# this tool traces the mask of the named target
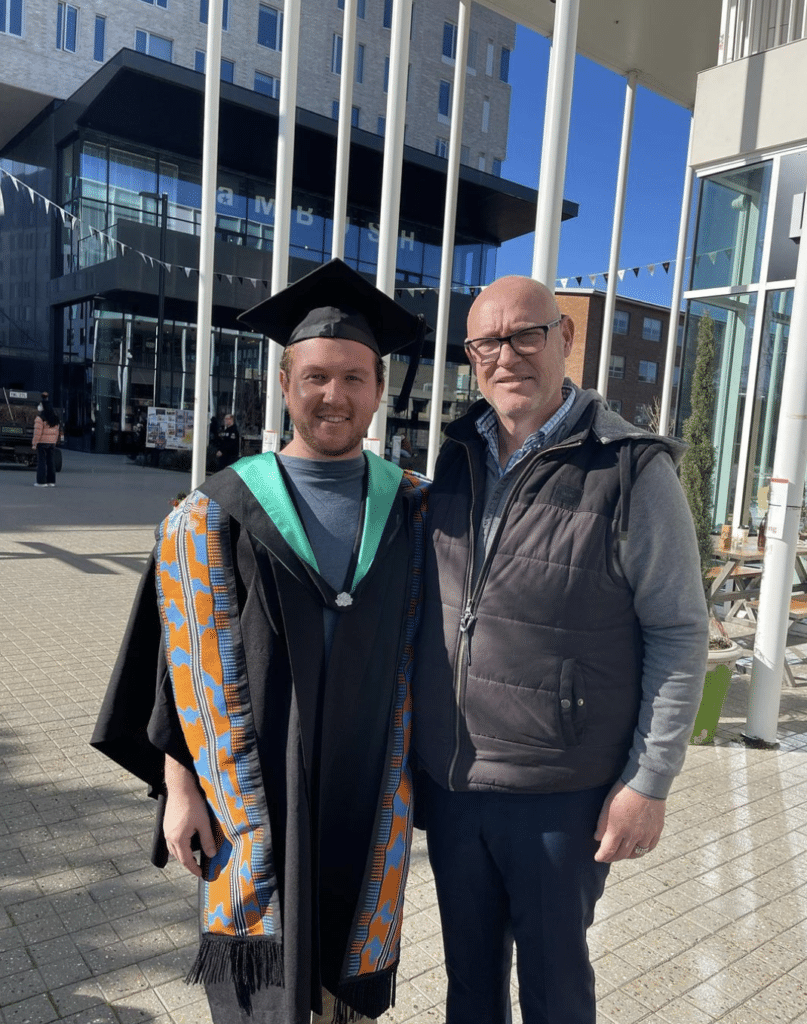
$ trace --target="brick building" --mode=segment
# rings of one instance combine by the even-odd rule
[[[652,425],[655,403],[661,399],[670,309],[665,307],[617,296],[615,306],[608,390],[608,399],[613,408],[629,421],[644,427]],[[596,388],[603,327],[605,292],[594,289],[570,289],[556,291],[559,310],[574,320],[576,330],[573,350],[567,362],[567,373],[574,382],[584,387]],[[677,388],[680,358],[680,327],[673,388]]]

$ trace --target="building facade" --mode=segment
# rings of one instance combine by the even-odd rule
[[[723,30],[718,65],[699,75],[693,126],[692,161],[700,182],[691,271],[686,298],[684,381],[679,422],[689,413],[686,404],[696,351],[698,325],[705,312],[714,320],[717,356],[715,523],[756,524],[759,520],[758,495],[770,483],[793,308],[797,259],[803,231],[805,189],[807,185],[807,112],[803,103],[783,102],[783,97],[804,95],[807,85],[807,4],[760,2],[751,5],[725,0],[723,7]]]
[[[617,297],[614,314],[607,399],[612,408],[630,422],[647,429],[657,430],[665,364],[665,352],[670,313],[668,307]],[[559,310],[573,320],[575,325],[575,338],[572,351],[567,361],[567,374],[577,384],[585,388],[597,388],[606,293],[595,289],[562,289],[555,292]],[[679,386],[680,339],[673,381],[674,390]]]
[[[207,2],[193,3],[193,17],[175,0],[68,3],[13,0],[0,8],[0,97],[5,105],[0,165],[7,205],[0,227],[0,386],[52,390],[65,411],[68,444],[99,451],[125,450],[132,442],[132,427],[146,407],[189,408],[193,403],[201,200],[201,122]],[[266,341],[243,330],[236,315],[268,295],[273,245],[278,78],[282,35],[282,4],[230,2],[224,8],[210,409],[216,418],[234,409],[248,442],[258,443],[265,397]],[[496,248],[505,239],[532,229],[536,193],[497,177],[505,152],[509,106],[508,70],[515,25],[491,11],[474,7],[467,65],[467,91],[449,334],[449,367],[442,407],[445,420],[455,412],[457,364],[463,361],[464,316],[473,292],[495,276]],[[436,324],[448,132],[445,84],[453,79],[456,44],[455,3],[413,4],[408,109],[418,112],[407,124],[396,273],[401,300]],[[341,3],[303,4],[289,281],[331,257],[333,184],[341,61]],[[346,261],[371,277],[376,275],[391,3],[359,0]],[[409,428],[415,444],[422,443],[431,405],[429,352],[407,408],[392,414],[387,433]],[[404,372],[390,373],[392,402]]]

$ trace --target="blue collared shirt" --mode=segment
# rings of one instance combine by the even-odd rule
[[[546,446],[549,439],[565,420],[575,400],[576,392],[574,387],[563,385],[564,402],[552,417],[540,428],[528,436],[524,443],[510,458],[504,467],[500,464],[498,423],[494,408],[487,409],[475,422],[476,428],[481,437],[485,440],[500,478],[506,474],[529,453]],[[490,469],[490,458],[487,465]]]

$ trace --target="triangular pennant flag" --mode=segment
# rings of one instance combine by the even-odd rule
[[[32,203],[35,203],[35,196],[36,194],[33,189],[26,185],[24,185],[29,195],[29,197]]]
[[[257,280],[255,279],[249,278],[251,285],[252,283],[253,288],[257,288]]]
[[[588,275],[588,276],[592,286],[593,288],[596,284],[596,280],[597,276],[596,274],[592,275]]]
[[[567,287],[569,278],[562,278],[561,280],[560,278],[561,287],[565,289]]]
[[[189,278],[191,273],[191,268],[187,267],[183,267],[184,272],[186,276],[186,278]]]
[[[67,214],[65,210],[61,208],[57,208],[62,221],[63,226],[66,226],[67,218]]]
[[[148,263],[148,258],[145,253],[140,252],[141,257],[144,263]]]
[[[608,275],[607,273],[603,273],[602,275],[605,281],[605,282],[607,286],[608,280]]]
[[[634,274],[637,279],[641,268],[637,266],[632,268]]]
[[[215,276],[220,283],[223,279],[224,274],[223,276],[221,273],[216,273]]]
[[[624,277],[626,271],[623,269],[621,269],[617,271],[619,280],[621,281],[625,278]]]
[[[121,256],[125,255],[129,247],[127,247],[124,243],[120,242],[118,242],[119,249]]]
[[[582,286],[582,280],[583,280],[582,276],[578,276],[574,279],[577,281],[578,287]]]
[[[234,279],[232,275],[224,275],[226,278],[229,284],[233,284]]]
[[[8,176],[10,177],[15,189],[15,191],[19,191],[19,187],[20,183],[14,176],[9,174]]]
[[[166,269],[167,272],[170,273],[172,272],[172,265],[168,263],[165,263],[164,265]]]
[[[269,281],[263,279],[262,284],[265,289],[269,287]]]
[[[44,202],[46,214],[49,214],[51,204],[49,200],[46,198],[44,198]]]
[[[668,274],[671,263],[671,261],[666,261],[661,264],[664,270],[666,274],[667,272]]]
[[[714,264],[715,266],[717,256],[717,252],[713,251],[708,253],[708,257],[713,266]]]
[[[730,246],[729,248],[725,249],[724,252],[727,259],[727,260],[731,260],[733,250]]]
[[[238,278],[239,284],[243,285],[244,283],[244,277],[242,276],[238,276]]]
[[[653,276],[656,268],[656,264],[649,264],[648,266],[647,264],[647,269],[651,277]]]
[[[0,217],[4,216],[5,211],[4,209],[4,205],[2,193],[2,189],[0,187]]]

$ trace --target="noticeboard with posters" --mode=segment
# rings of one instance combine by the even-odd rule
[[[146,435],[146,447],[159,449],[192,450],[193,446],[193,425],[194,411],[187,409],[176,409],[161,407],[149,407],[148,411]]]

